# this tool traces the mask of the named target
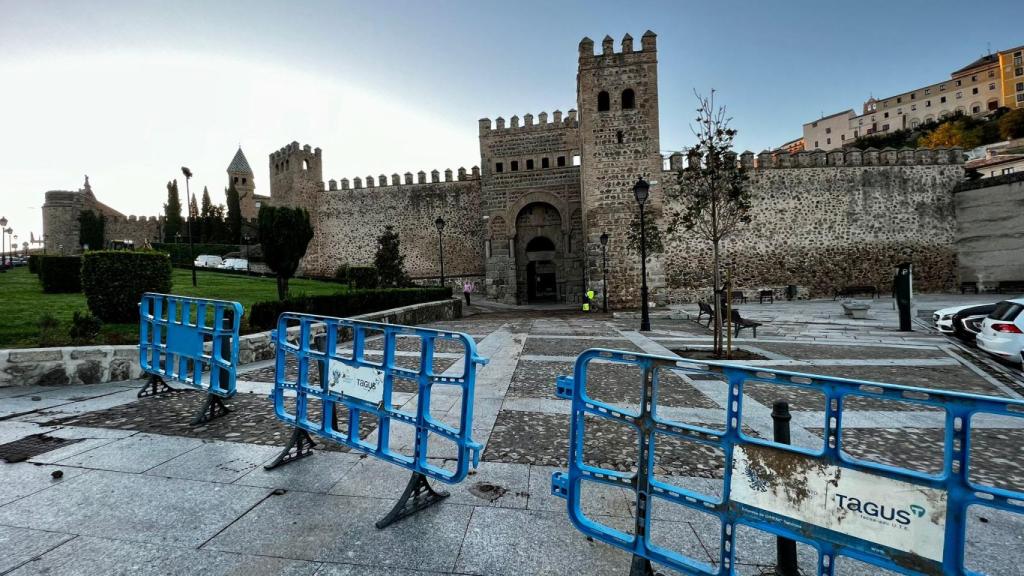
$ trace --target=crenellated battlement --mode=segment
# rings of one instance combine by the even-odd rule
[[[300,153],[300,151],[306,155],[312,155],[316,157],[321,157],[322,152],[319,147],[313,148],[308,144],[300,146],[300,144],[296,141],[293,142],[270,154],[271,162],[285,160],[292,156]]]
[[[108,223],[121,223],[125,222],[134,223],[144,223],[148,222],[155,223],[163,223],[166,217],[162,216],[146,216],[129,215],[125,216],[107,216],[106,218]]]
[[[364,178],[356,177],[350,181],[347,177],[339,180],[332,179],[327,182],[328,191],[407,186],[411,186],[468,181],[480,179],[480,170],[479,166],[473,166],[468,173],[464,167],[460,167],[455,174],[451,168],[444,170],[442,180],[442,173],[435,169],[431,171],[429,175],[423,171],[416,172],[415,178],[413,172],[407,172],[402,175],[393,172],[390,177],[390,183],[387,175],[381,174],[377,177],[369,175]]]
[[[606,34],[602,41],[600,54],[594,54],[594,41],[588,37],[584,37],[579,44],[579,58],[581,63],[586,61],[599,60],[611,57],[627,57],[634,55],[652,56],[656,51],[656,34],[648,30],[641,36],[641,47],[639,51],[635,50],[632,36],[627,33],[622,39],[620,45],[620,51],[616,52],[614,48],[614,39]]]
[[[809,168],[826,167],[940,165],[963,165],[965,158],[962,148],[938,148],[934,149],[918,148],[886,148],[882,149],[870,148],[863,150],[850,148],[846,149],[803,151],[791,154],[784,150],[764,151],[756,155],[750,151],[732,155],[740,166],[749,169]],[[668,163],[668,171],[678,171],[684,169],[684,161],[688,164],[698,161],[696,157],[691,157],[681,152],[675,152],[667,157]]]
[[[479,130],[481,135],[489,134],[501,131],[546,130],[564,128],[574,128],[578,127],[577,109],[569,109],[565,118],[560,110],[555,110],[552,114],[551,122],[549,122],[547,112],[540,112],[535,119],[534,114],[528,113],[522,117],[522,124],[519,116],[514,115],[510,118],[507,128],[505,119],[499,116],[495,120],[493,129],[491,119],[482,117],[479,121]]]

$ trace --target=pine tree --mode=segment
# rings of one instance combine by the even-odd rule
[[[295,273],[313,235],[313,231],[308,212],[301,208],[275,207],[262,205],[258,215],[259,236],[265,262],[276,274],[279,299],[284,301],[288,296],[288,281]]]
[[[387,225],[383,234],[377,240],[378,246],[375,258],[375,264],[378,274],[380,286],[385,288],[390,287],[401,287],[410,283],[404,268],[404,257],[400,252],[400,238],[391,225]]]
[[[168,194],[167,203],[164,204],[164,215],[165,219],[164,228],[164,238],[165,242],[171,243],[176,241],[176,236],[182,232],[183,225],[183,220],[181,212],[182,208],[181,204],[176,180],[167,183],[167,190]]]
[[[228,243],[237,244],[241,242],[242,230],[242,219],[240,209],[240,198],[232,180],[225,192],[227,207],[227,219],[226,224],[228,236]]]
[[[200,224],[198,220],[199,214],[199,210],[197,205],[195,196],[193,195],[190,200],[189,205],[189,215],[188,236],[196,235],[193,239],[194,242],[198,242],[200,233],[199,228]]]
[[[200,242],[211,242],[214,235],[215,224],[212,217],[212,209],[213,207],[207,187],[204,187],[201,203],[199,226],[197,230]]]

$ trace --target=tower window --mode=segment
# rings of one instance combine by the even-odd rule
[[[239,182],[239,178],[236,176],[234,177],[233,178],[233,182],[237,184]]]
[[[244,176],[242,179],[242,183],[243,185],[246,184],[246,179]]]
[[[519,165],[518,161],[513,160],[512,162],[511,160],[511,171],[513,172],[518,171],[519,167]]]
[[[622,145],[624,138],[624,137],[623,133],[620,129],[616,134],[617,143]]]
[[[564,156],[559,156],[557,159],[557,166],[560,167],[564,167],[566,164],[566,157]]]
[[[543,158],[542,159],[542,168],[546,168],[545,169],[550,167],[550,162],[549,158],[545,157]]]
[[[597,108],[598,112],[610,111],[610,98],[608,92],[604,91],[600,91],[598,95],[598,103]]]
[[[532,159],[527,159],[526,162],[526,169],[529,170],[533,170],[534,168],[534,160]]]
[[[503,171],[503,163],[498,161],[495,165],[495,172],[498,173],[502,173]]]
[[[308,160],[303,160],[303,170],[308,170],[309,168],[309,164]]]
[[[625,89],[622,93],[621,101],[621,105],[622,109],[635,109],[635,94],[633,89]]]

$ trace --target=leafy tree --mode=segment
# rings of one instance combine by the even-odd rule
[[[389,224],[377,240],[378,245],[374,261],[378,274],[379,286],[383,288],[404,286],[409,283],[409,279],[404,268],[404,257],[400,252],[400,240],[398,235]]]
[[[182,232],[183,226],[183,219],[181,213],[182,207],[180,199],[176,180],[167,183],[168,196],[167,201],[164,205],[164,214],[165,218],[164,227],[164,240],[169,243],[174,242],[176,235]]]
[[[1007,140],[1024,137],[1024,108],[1019,108],[1006,113],[998,119],[999,135],[1002,139]]]
[[[729,126],[731,118],[727,117],[725,107],[716,107],[713,89],[708,97],[696,94],[698,102],[696,125],[690,128],[699,141],[690,149],[688,165],[678,173],[678,189],[665,191],[679,208],[666,214],[670,234],[681,227],[694,232],[712,244],[713,251],[714,327],[714,351],[719,357],[722,353],[722,316],[720,312],[721,264],[721,241],[736,232],[742,224],[749,222],[750,198],[747,175],[743,167],[736,162],[736,155],[732,148],[737,131]]]
[[[920,138],[917,143],[918,147],[931,148],[947,148],[958,147],[968,149],[981,145],[981,130],[974,126],[970,122],[966,122],[961,119],[941,124],[932,132]]]
[[[302,208],[277,207],[262,205],[258,215],[259,236],[265,263],[276,273],[279,300],[288,298],[288,280],[293,277],[313,235],[313,230],[308,212]]]
[[[242,220],[240,208],[240,198],[232,180],[225,192],[227,207],[226,225],[227,231],[227,242],[235,244],[240,243],[242,236]]]
[[[78,221],[80,226],[79,239],[80,246],[88,246],[93,250],[98,250],[103,248],[105,235],[105,223],[106,219],[104,215],[98,214],[91,210],[85,210],[79,214]]]

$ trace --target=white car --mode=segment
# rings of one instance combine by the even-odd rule
[[[247,259],[237,258],[228,258],[217,268],[228,270],[237,270],[244,271],[248,270],[248,263]]]
[[[933,325],[938,331],[944,334],[953,334],[955,330],[953,324],[953,316],[958,312],[972,306],[972,305],[950,307],[938,310],[933,313]]]
[[[983,321],[981,332],[977,335],[976,342],[978,347],[992,355],[1016,363],[1022,361],[1022,350],[1024,350],[1024,298],[1000,301],[993,312]]]
[[[195,258],[194,263],[195,267],[202,268],[219,268],[223,263],[222,257],[215,255],[200,255]]]

